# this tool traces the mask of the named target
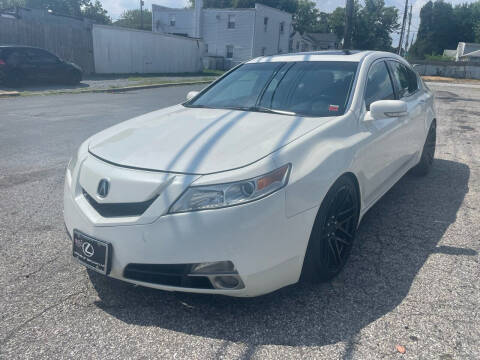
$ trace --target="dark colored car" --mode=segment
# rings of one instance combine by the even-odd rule
[[[33,47],[21,46],[0,46],[0,82],[12,87],[17,87],[33,83],[49,83],[78,84],[82,79],[82,69],[77,65],[63,60],[51,53],[43,49]]]

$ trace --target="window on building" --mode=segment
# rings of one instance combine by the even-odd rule
[[[175,27],[176,23],[176,18],[175,14],[170,14],[169,17],[170,26]]]
[[[285,23],[283,22],[281,22],[280,25],[280,34],[284,34]]]
[[[230,59],[233,58],[233,51],[234,49],[233,45],[227,45],[226,48],[226,58]]]
[[[269,18],[268,17],[264,17],[264,29],[265,33],[267,31]]]
[[[262,47],[261,50],[261,56],[265,56],[266,54],[266,47]]]
[[[293,41],[291,38],[289,41],[288,49],[289,47],[289,52],[293,51]]]
[[[296,44],[296,50],[298,51],[300,48],[300,41],[297,41]]]
[[[373,102],[381,100],[390,100],[395,99],[394,91],[390,76],[388,72],[387,67],[384,61],[381,61],[374,64],[371,68],[369,72],[367,82],[365,96],[365,103],[368,111],[370,108],[370,106]]]
[[[235,15],[228,15],[228,28],[230,29],[234,29],[235,27]]]
[[[208,53],[208,45],[209,44],[205,43],[205,53]]]

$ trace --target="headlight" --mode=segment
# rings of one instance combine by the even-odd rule
[[[187,189],[171,207],[168,213],[177,213],[220,208],[232,206],[254,201],[269,195],[277,191],[282,188],[287,184],[291,166],[287,164],[265,175],[250,179],[237,182],[215,185],[197,186],[193,186]]]

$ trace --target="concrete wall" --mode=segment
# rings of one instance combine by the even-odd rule
[[[0,45],[26,45],[39,47],[50,51],[65,60],[73,62],[82,67],[83,71],[88,74],[94,72],[93,49],[91,30],[92,24],[90,21],[78,18],[53,15],[41,10],[19,9],[17,15],[8,15],[4,14],[0,16]]]
[[[450,62],[440,62],[418,61],[411,62],[415,69],[420,75],[425,76],[438,76],[458,78],[480,79],[480,63]]]
[[[257,57],[262,55],[262,49],[265,48],[265,55],[272,55],[280,53],[288,53],[290,33],[291,33],[292,15],[282,11],[259,4],[256,4],[255,37],[253,55],[252,57]],[[283,33],[280,33],[280,23],[284,22],[284,29]],[[268,17],[268,24],[265,30],[264,21],[265,17]]]
[[[203,49],[202,41],[183,37],[110,26],[93,25],[93,41],[95,68],[97,73],[172,73],[197,72],[203,70],[201,57]]]

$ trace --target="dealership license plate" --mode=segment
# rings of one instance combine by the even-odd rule
[[[106,275],[109,271],[111,248],[111,244],[93,238],[75,230],[74,229],[73,246],[73,257],[77,259],[82,264],[96,271]]]

